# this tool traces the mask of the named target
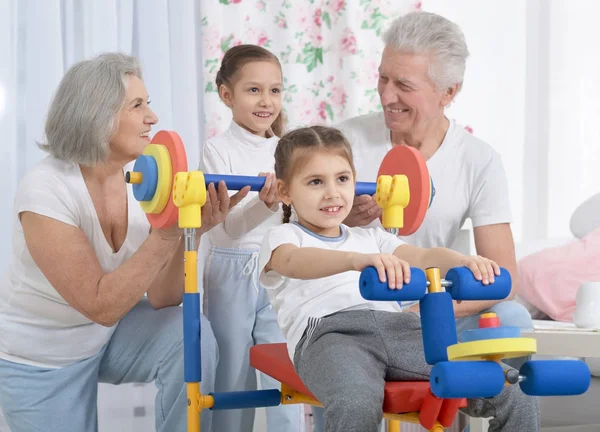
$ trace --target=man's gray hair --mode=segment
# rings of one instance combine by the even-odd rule
[[[385,32],[383,37],[385,44],[399,51],[433,56],[429,71],[429,76],[437,90],[444,90],[457,84],[460,91],[464,79],[465,67],[469,53],[464,35],[459,26],[445,18],[433,13],[419,11],[407,14],[394,20],[389,29]]]
[[[72,66],[63,77],[54,96],[49,110],[45,127],[46,144],[39,144],[41,148],[56,158],[85,165],[93,165],[106,160],[110,152],[109,143],[119,127],[119,113],[124,104],[126,91],[129,77],[133,75],[142,78],[139,62],[135,57],[120,53],[103,53],[91,59],[82,61]]]

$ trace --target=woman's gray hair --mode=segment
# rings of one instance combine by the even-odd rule
[[[459,26],[445,18],[433,13],[419,11],[410,13],[396,19],[385,33],[383,37],[385,44],[399,51],[420,54],[428,54],[432,56],[433,60],[429,68],[429,76],[438,91],[458,84],[458,89],[461,89],[464,77],[466,63],[469,53],[464,35]]]
[[[84,165],[93,165],[106,160],[110,152],[109,143],[119,127],[119,113],[124,104],[129,75],[143,78],[139,62],[135,57],[120,53],[106,53],[73,65],[66,73],[60,83],[50,106],[45,127],[46,143],[39,147],[58,159],[75,162]]]

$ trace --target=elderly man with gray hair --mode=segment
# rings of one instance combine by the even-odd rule
[[[473,225],[477,253],[493,260],[510,271],[513,277],[513,287],[507,301],[477,301],[454,304],[458,332],[478,327],[479,314],[483,312],[495,312],[502,324],[527,329],[532,327],[531,317],[526,308],[512,299],[516,293],[516,263],[511,225],[511,214],[506,176],[500,156],[491,146],[475,137],[445,115],[445,108],[450,105],[462,87],[466,64],[469,53],[464,36],[458,25],[436,14],[420,11],[407,14],[395,20],[384,35],[385,46],[379,68],[378,90],[383,111],[346,120],[338,126],[352,145],[358,181],[376,182],[378,169],[386,153],[396,145],[406,145],[418,149],[425,159],[436,190],[435,196],[422,225],[414,234],[403,238],[407,243],[422,247],[451,247],[464,222],[470,217]],[[352,211],[344,223],[350,226],[382,227],[379,221],[381,210],[371,195],[356,197]],[[316,431],[322,431],[322,409],[314,408]],[[418,303],[404,303],[404,310],[418,312]],[[527,359],[522,358],[509,361],[511,366],[518,367]]]
[[[457,25],[436,14],[424,12],[414,12],[398,18],[384,35],[385,45],[379,69],[378,90],[383,111],[347,120],[339,126],[353,146],[358,181],[376,181],[378,167],[387,152],[395,145],[406,145],[418,149],[425,159],[435,187],[435,196],[422,225],[414,234],[403,238],[406,242],[422,247],[450,247],[466,219],[471,219],[474,229],[475,244],[478,254],[494,260],[513,274],[513,287],[508,300],[516,294],[516,267],[513,236],[510,225],[511,215],[506,176],[500,156],[491,146],[477,138],[445,116],[444,110],[454,99],[462,87],[466,60],[469,54],[463,34]],[[477,326],[478,314],[484,311],[495,312],[503,324],[531,329],[532,323],[529,312],[519,303],[512,301],[477,301],[455,304],[458,332]],[[358,197],[346,222],[350,226],[380,226],[378,217],[381,210],[369,195]],[[416,312],[418,305],[407,304],[406,309]]]
[[[50,154],[25,174],[17,189],[14,210],[12,257],[8,274],[0,285],[0,405],[13,432],[97,431],[97,385],[99,381],[114,384],[155,381],[158,388],[155,406],[156,430],[167,432],[186,431],[187,398],[183,367],[182,300],[184,291],[182,230],[176,227],[151,230],[147,219],[125,182],[124,174],[149,143],[152,126],[159,120],[151,109],[138,60],[123,54],[105,54],[73,65],[63,77],[50,107],[46,124],[46,144],[40,146]],[[244,197],[248,189],[231,197],[223,185],[209,187],[207,201],[202,210],[202,233],[224,220],[230,208]],[[202,316],[202,389],[204,393],[213,391],[218,354],[216,342],[209,323]],[[201,420],[203,430],[211,430],[211,414],[206,411]]]

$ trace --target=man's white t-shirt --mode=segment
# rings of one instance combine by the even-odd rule
[[[284,244],[292,244],[298,247],[310,247],[331,250],[357,252],[368,254],[375,253],[391,254],[399,246],[405,243],[397,237],[380,229],[341,226],[341,236],[334,238],[321,236],[312,232],[293,221],[274,228],[269,231],[262,242],[259,261],[259,268],[260,281],[267,291],[272,305],[277,313],[279,325],[287,341],[288,353],[293,360],[296,346],[300,340],[308,324],[310,318],[320,318],[330,314],[344,310],[366,309],[399,312],[401,308],[397,302],[383,301],[370,301],[363,298],[359,290],[360,271],[350,271],[314,280],[303,280],[284,277],[273,270],[265,273],[264,268],[271,258],[272,251]]]
[[[279,138],[275,136],[268,138],[263,138],[244,129],[233,120],[228,130],[223,134],[208,140],[204,145],[199,169],[207,174],[256,176],[261,172],[274,172],[274,155]],[[224,248],[258,249],[265,234],[270,227],[281,224],[283,215],[281,210],[272,211],[259,199],[258,192],[252,191],[236,206],[229,213],[224,223],[218,225],[207,233],[210,242],[213,246]]]
[[[402,238],[408,243],[422,247],[450,247],[465,221],[470,218],[474,227],[511,222],[511,214],[506,174],[499,154],[489,145],[474,136],[451,120],[449,127],[441,146],[426,163],[435,188],[435,196],[422,224],[414,234]],[[374,113],[346,120],[338,126],[352,145],[353,155],[357,173],[357,181],[368,182],[376,182],[379,167],[385,156],[392,147],[389,129],[385,126],[384,113]],[[378,219],[368,226],[381,226]]]
[[[17,189],[14,208],[12,236],[12,256],[7,276],[0,282],[0,359],[40,367],[59,368],[96,355],[109,340],[116,327],[106,327],[91,321],[67,303],[47,279],[35,263],[28,249],[19,218],[21,212],[30,211],[79,228],[83,231],[92,247],[104,272],[111,272],[128,260],[148,236],[150,226],[144,213],[128,186],[128,228],[126,238],[120,249],[115,254],[107,242],[99,222],[95,208],[77,164],[46,157],[23,177]],[[130,163],[124,170],[134,167]]]

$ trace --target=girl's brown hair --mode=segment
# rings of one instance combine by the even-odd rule
[[[308,162],[310,155],[316,151],[323,150],[342,157],[347,160],[355,178],[355,170],[351,146],[341,131],[335,128],[323,126],[312,126],[297,129],[287,133],[279,140],[275,153],[275,171],[276,177],[284,182],[289,184],[294,174]],[[289,223],[291,215],[291,206],[282,203],[283,213],[283,223]]]
[[[256,61],[270,61],[276,63],[281,69],[281,65],[278,58],[268,50],[257,45],[247,44],[231,47],[225,54],[222,60],[221,66],[216,76],[217,93],[221,85],[225,85],[232,90],[236,80],[236,75],[242,68],[246,64]],[[285,122],[284,115],[282,110],[271,126],[274,134],[280,137],[283,133]]]

